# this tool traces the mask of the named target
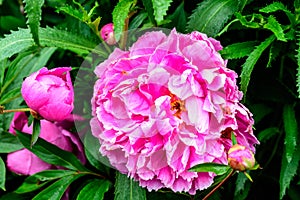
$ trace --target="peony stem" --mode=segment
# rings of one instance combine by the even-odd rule
[[[236,170],[232,170],[220,183],[207,194],[202,200],[207,200],[219,187],[223,185],[224,181],[225,183],[226,181],[227,180],[232,176],[235,171]]]
[[[120,48],[124,50],[126,47],[127,40],[128,34],[129,19],[137,12],[135,11],[131,11],[133,12],[129,13],[128,17],[126,18],[124,27],[122,37],[121,35],[120,44]]]
[[[13,109],[5,110],[5,107],[4,106],[0,106],[0,114],[10,113],[15,112],[29,112],[27,111],[31,112],[32,110],[33,109],[27,108],[23,108]]]

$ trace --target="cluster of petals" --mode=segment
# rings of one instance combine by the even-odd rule
[[[45,67],[27,77],[22,84],[21,92],[24,99],[28,106],[44,118],[51,121],[61,121],[65,119],[70,115],[73,110],[74,94],[72,83],[70,75],[71,67],[60,67],[49,70]]]
[[[227,151],[232,145],[230,137],[233,132],[239,143],[253,150],[258,142],[252,131],[253,120],[251,114],[246,107],[239,103],[243,95],[238,89],[236,82],[237,74],[226,67],[226,62],[217,52],[223,48],[218,41],[198,32],[193,32],[189,34],[181,34],[173,30],[167,35],[160,31],[147,32],[143,35],[126,51],[116,48],[107,59],[96,67],[95,72],[98,78],[95,84],[92,101],[93,117],[90,122],[93,135],[98,138],[101,145],[100,153],[108,158],[111,165],[121,172],[138,181],[140,185],[151,191],[167,187],[175,192],[186,192],[193,194],[208,187],[213,183],[214,173],[208,172],[190,172],[190,168],[198,164],[209,162],[227,164]]]
[[[77,135],[69,131],[74,125],[72,115],[65,120],[60,122],[52,122],[45,120],[41,120],[41,128],[40,137],[66,151],[73,152],[84,164],[85,158],[83,151],[83,147],[79,138]],[[24,148],[14,152],[7,154],[7,166],[9,170],[15,173],[25,175],[31,175],[44,170],[52,169],[57,167],[45,162],[28,150]],[[33,126],[28,126],[28,118],[24,112],[17,112],[15,114],[9,130],[10,133],[15,134],[15,130],[17,130],[25,133],[32,134]]]

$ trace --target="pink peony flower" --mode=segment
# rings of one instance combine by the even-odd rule
[[[114,27],[113,23],[110,23],[105,25],[101,28],[100,33],[101,37],[107,44],[112,45],[116,44],[116,41],[114,35]]]
[[[231,167],[236,170],[240,171],[244,171],[248,169],[252,169],[255,165],[255,160],[253,152],[249,149],[244,146],[236,144],[229,149],[228,154],[228,162]]]
[[[64,150],[72,152],[84,163],[85,161],[85,157],[83,153],[83,148],[79,138],[75,135],[67,130],[66,130],[64,125],[68,126],[72,122],[64,121],[59,123],[55,123],[45,120],[41,120],[41,130],[40,137]],[[26,149],[23,149],[7,154],[7,166],[9,170],[15,173],[25,175],[31,175],[41,171],[54,168],[51,164],[45,162]],[[15,134],[15,129],[27,133],[32,134],[32,124],[29,128],[27,116],[23,112],[19,112],[15,114],[9,130],[11,133]]]
[[[201,33],[181,34],[173,30],[168,36],[161,32],[149,32],[140,37],[127,52],[116,48],[107,60],[96,67],[95,72],[98,78],[95,84],[92,102],[92,111],[93,117],[90,122],[93,135],[98,138],[101,144],[100,151],[102,155],[107,156],[111,164],[121,172],[139,181],[140,185],[150,190],[157,190],[161,188],[169,188],[175,192],[187,192],[194,195],[197,190],[207,189],[213,182],[215,173],[189,172],[190,168],[198,164],[209,162],[227,164],[227,151],[232,145],[230,137],[232,131],[236,136],[237,140],[242,142],[244,146],[253,149],[258,142],[252,132],[253,120],[249,111],[239,103],[243,95],[238,89],[236,82],[237,74],[226,67],[226,63],[218,52],[222,47],[219,42]]]
[[[21,91],[23,97],[28,106],[35,111],[44,118],[50,121],[61,121],[65,119],[69,116],[73,109],[74,93],[69,71],[72,69],[69,67],[62,67],[49,70],[45,67],[31,75],[24,80]]]

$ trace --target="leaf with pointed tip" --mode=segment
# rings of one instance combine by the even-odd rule
[[[167,13],[167,11],[172,1],[173,0],[152,0],[153,7],[154,13],[154,17],[158,25],[162,23],[161,22],[164,20],[164,17]]]
[[[298,48],[296,49],[297,53],[296,51],[297,68],[296,81],[296,85],[298,94],[298,98],[300,98],[300,35],[298,31],[297,33],[297,42]]]
[[[279,40],[284,42],[288,41],[286,39],[282,28],[278,21],[277,21],[273,15],[270,15],[267,20],[267,23],[262,27],[267,29],[271,31],[272,31],[277,38]]]
[[[35,144],[38,139],[39,135],[40,135],[40,131],[41,127],[40,120],[34,118],[33,121],[33,129],[31,139],[31,146]]]
[[[156,22],[154,16],[153,12],[154,13],[152,0],[142,0],[144,6],[148,14],[148,17],[150,21],[153,25],[156,25]]]
[[[270,4],[265,7],[260,9],[259,11],[265,13],[272,13],[277,11],[281,11],[285,12],[285,13],[288,17],[291,23],[294,24],[295,22],[295,17],[293,13],[289,10],[287,8],[283,3],[279,2],[274,2]]]
[[[251,52],[249,56],[246,60],[242,67],[241,77],[241,81],[240,83],[241,87],[240,88],[241,90],[244,94],[244,98],[245,98],[247,90],[248,85],[250,81],[251,74],[256,63],[262,54],[269,45],[274,41],[276,37],[273,35],[269,37],[259,45],[255,48],[255,50]]]
[[[217,175],[222,175],[229,171],[232,168],[228,165],[221,164],[215,163],[204,163],[196,165],[189,169],[189,171],[198,172],[213,172]]]
[[[42,11],[42,9],[41,9],[44,3],[44,0],[24,0],[25,4],[24,10],[28,19],[27,24],[28,24],[31,31],[34,42],[38,45],[40,45],[39,38],[39,29]]]

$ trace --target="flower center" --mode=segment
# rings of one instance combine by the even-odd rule
[[[180,119],[181,119],[181,115],[182,111],[186,110],[185,109],[184,106],[184,102],[179,99],[174,95],[171,95],[171,109],[172,111],[176,111],[173,115],[179,118]]]

